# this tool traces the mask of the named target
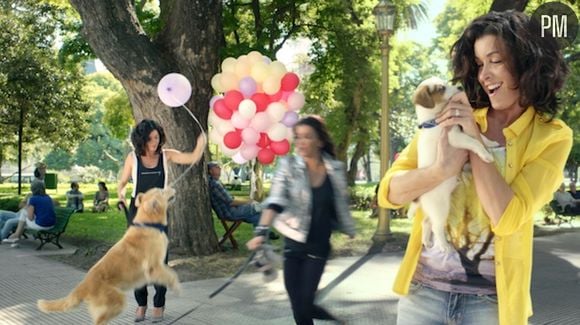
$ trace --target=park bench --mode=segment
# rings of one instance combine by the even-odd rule
[[[29,234],[35,239],[39,239],[41,243],[35,250],[41,250],[44,245],[48,243],[52,243],[58,247],[59,249],[63,248],[59,241],[60,237],[65,231],[71,216],[74,213],[74,209],[59,207],[55,207],[56,221],[55,225],[51,229],[45,230],[40,230],[26,229],[25,234]]]
[[[563,209],[557,201],[558,200],[552,200],[549,204],[551,208],[555,215],[555,217],[558,221],[557,222],[558,228],[561,224],[569,223],[570,227],[574,227],[572,223],[574,220],[578,215],[567,210]]]
[[[214,210],[212,209],[218,219],[222,225],[224,229],[224,235],[218,240],[218,245],[223,251],[225,242],[229,240],[232,245],[233,249],[238,249],[238,245],[236,240],[233,235],[234,233],[239,227],[243,222],[240,220],[231,220],[223,218]]]

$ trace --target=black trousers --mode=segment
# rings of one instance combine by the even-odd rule
[[[294,320],[299,325],[313,325],[313,319],[332,320],[336,320],[331,314],[321,307],[314,304],[315,294],[327,261],[325,258],[317,258],[304,254],[293,254],[289,256],[286,253],[284,261],[284,283],[291,303]]]
[[[165,307],[165,300],[167,289],[165,286],[158,285],[154,284],[155,293],[154,297],[153,302],[154,307]],[[134,290],[134,295],[139,307],[143,307],[147,306],[148,300],[148,294],[147,285],[140,288]],[[136,214],[136,210],[134,199],[132,199],[130,204],[129,211],[129,215],[127,215],[127,228],[131,225]],[[167,251],[164,262],[168,265],[168,251]],[[165,230],[166,235],[168,233],[167,228]]]

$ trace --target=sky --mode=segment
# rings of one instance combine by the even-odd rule
[[[394,37],[401,39],[405,39],[412,40],[425,45],[429,45],[431,40],[436,36],[434,20],[437,15],[442,12],[445,6],[446,0],[426,0],[428,15],[427,20],[419,24],[417,29],[414,30],[408,29],[397,31]],[[291,40],[286,42],[280,51],[277,52],[276,57],[277,60],[285,64],[288,70],[295,71],[297,68],[295,61],[297,54],[307,54],[309,48],[311,43],[308,39],[300,39],[298,40]]]

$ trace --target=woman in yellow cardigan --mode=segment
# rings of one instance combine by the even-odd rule
[[[454,80],[463,83],[465,91],[453,97],[446,109],[435,121],[444,129],[438,145],[438,154],[435,164],[426,168],[417,168],[417,136],[404,150],[381,181],[379,192],[379,203],[382,207],[396,209],[412,201],[450,177],[458,175],[458,184],[452,195],[452,202],[446,230],[447,240],[455,247],[449,254],[421,244],[423,211],[417,209],[408,246],[394,285],[394,291],[402,295],[398,308],[398,324],[491,324],[512,325],[525,324],[532,313],[530,291],[532,260],[533,214],[552,198],[552,194],[561,182],[564,166],[572,145],[572,132],[562,121],[553,118],[557,111],[556,93],[562,86],[568,70],[554,40],[541,37],[535,33],[526,15],[512,11],[490,13],[475,19],[452,48]],[[473,153],[451,147],[448,142],[446,128],[459,124],[464,132],[486,144],[496,161],[487,164]]]

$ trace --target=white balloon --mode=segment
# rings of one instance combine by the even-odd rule
[[[286,138],[287,134],[287,127],[280,123],[276,123],[268,129],[267,133],[269,137],[272,141],[280,141]]]
[[[241,154],[241,152],[239,152],[232,156],[232,160],[238,164],[243,164],[247,162],[247,161]]]
[[[219,123],[214,125],[218,131],[222,136],[229,132],[234,131],[236,130],[229,120],[221,120],[223,121]]]
[[[209,133],[209,140],[213,143],[219,145],[223,142],[223,137],[215,127],[212,127]]]
[[[305,103],[305,99],[303,94],[298,92],[293,92],[288,98],[287,102],[288,104],[288,108],[294,111],[298,111],[299,110],[303,107]]]
[[[240,103],[238,107],[238,110],[241,116],[247,119],[252,119],[254,116],[257,110],[256,105],[251,99],[245,99],[240,102]]]
[[[239,152],[239,147],[234,149],[231,149],[226,146],[223,142],[223,138],[222,137],[222,142],[220,145],[220,149],[223,154],[229,157],[231,157],[233,156]]]
[[[257,154],[260,149],[257,145],[253,144],[249,145],[245,143],[240,150],[241,155],[244,159],[249,160],[256,158]]]
[[[273,61],[269,66],[269,74],[272,76],[276,76],[280,78],[280,79],[286,74],[287,70],[284,64],[279,61]]]
[[[274,102],[270,104],[269,104],[266,110],[266,111],[270,117],[273,122],[277,122],[281,121],[285,114],[287,110],[284,104],[283,104],[279,102]]]

